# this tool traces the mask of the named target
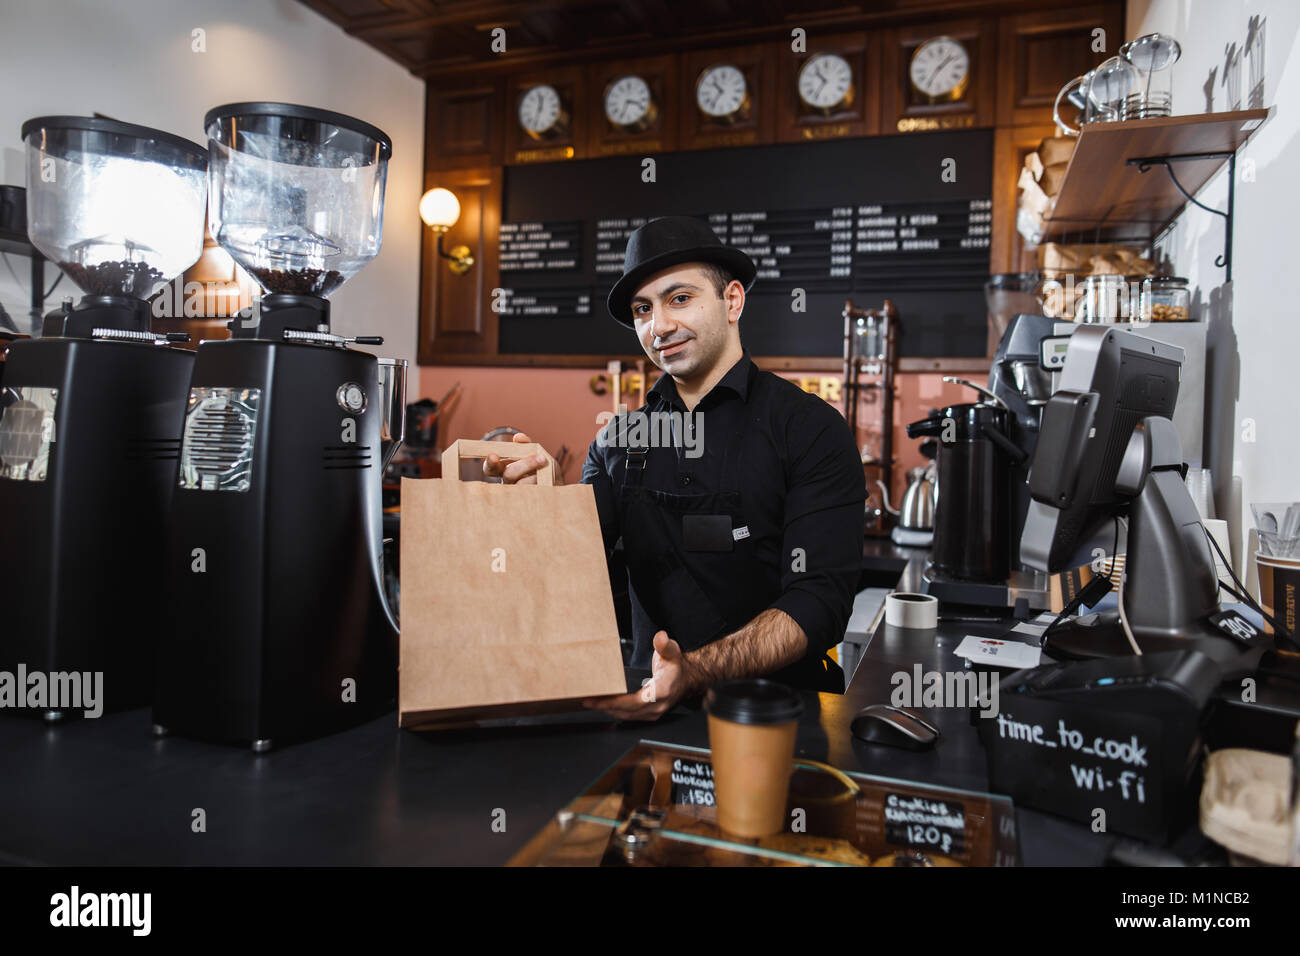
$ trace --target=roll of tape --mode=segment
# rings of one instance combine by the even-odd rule
[[[893,626],[912,628],[933,628],[937,627],[938,611],[938,601],[933,595],[901,592],[893,592],[887,595],[885,605],[885,615],[886,623]]]

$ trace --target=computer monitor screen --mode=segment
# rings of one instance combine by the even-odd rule
[[[1088,563],[1089,555],[1078,561],[1078,552],[1106,520],[1114,515],[1122,500],[1115,490],[1115,478],[1129,440],[1137,424],[1148,416],[1173,417],[1184,350],[1110,325],[1082,325],[1072,333],[1058,389],[1045,405],[1038,442],[1029,473],[1030,505],[1021,541],[1021,561],[1029,567],[1054,572]]]

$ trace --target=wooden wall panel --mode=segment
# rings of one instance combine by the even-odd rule
[[[573,65],[531,71],[511,77],[507,85],[507,94],[501,110],[501,122],[505,131],[505,147],[503,160],[505,164],[584,158],[589,154],[588,127],[589,111],[586,67]],[[518,118],[519,101],[529,88],[540,83],[551,85],[558,91],[564,108],[569,113],[569,127],[563,134],[540,140],[530,137],[522,128]]]
[[[500,164],[504,131],[501,121],[502,83],[496,82],[463,88],[430,88],[427,93],[426,120],[426,164],[427,168],[469,167]]]
[[[793,53],[788,36],[721,38],[670,49],[633,39],[588,52],[578,49],[543,60],[516,52],[517,62],[496,57],[476,71],[431,80],[427,96],[426,188],[441,184],[458,193],[463,217],[444,245],[469,244],[477,261],[469,276],[456,277],[436,258],[433,233],[424,233],[420,360],[510,364],[583,364],[564,357],[497,356],[497,316],[491,309],[491,291],[499,282],[496,258],[504,168],[520,162],[553,161],[639,150],[710,149],[970,126],[996,128],[990,270],[996,272],[1033,269],[1037,258],[1015,232],[1016,181],[1025,153],[1051,132],[1051,103],[1062,84],[1116,51],[1124,38],[1124,2],[1111,0],[1080,6],[1044,3],[1029,12],[985,13],[970,4],[931,5],[926,17],[918,3],[915,15],[899,8],[879,18],[857,7],[851,30],[810,22],[806,53]],[[961,40],[972,57],[972,81],[966,94],[955,103],[923,103],[910,89],[908,70],[912,53],[924,40],[943,34]],[[801,109],[795,84],[799,65],[817,52],[837,52],[849,59],[854,71],[855,99],[849,108],[829,117]],[[611,131],[603,113],[603,93],[610,78],[630,73],[644,75],[655,89],[661,112],[656,128],[636,135]],[[694,105],[695,85],[704,68],[724,61],[744,70],[753,102],[748,116],[733,124],[709,124]],[[520,95],[539,81],[558,87],[571,118],[566,135],[538,142],[523,132],[516,117]],[[1105,30],[1105,51],[1093,51],[1093,29]]]
[[[1026,154],[1036,149],[1039,143],[1056,132],[1054,125],[1041,124],[1021,127],[1000,127],[995,131],[993,199],[994,212],[990,248],[990,274],[1009,272],[1031,271],[1037,269],[1037,255],[1033,249],[1026,250],[1024,241],[1016,230],[1016,213],[1019,194],[1017,183]]]
[[[995,86],[997,33],[995,23],[988,20],[963,20],[913,25],[891,29],[883,33],[880,64],[881,106],[880,129],[885,133],[988,127],[994,125],[996,91]],[[956,101],[939,103],[925,102],[912,88],[909,70],[914,53],[926,40],[946,35],[962,43],[970,59],[970,83],[964,95]]]
[[[588,155],[593,157],[640,153],[646,154],[676,150],[678,141],[678,125],[676,113],[678,105],[679,64],[676,55],[611,61],[595,64],[589,68],[587,87],[589,92],[587,105],[589,136]],[[647,82],[657,110],[657,117],[645,130],[634,133],[616,128],[605,115],[604,100],[606,90],[610,83],[629,75],[639,76]]]
[[[438,256],[436,234],[425,226],[422,245],[422,289],[419,360],[423,364],[433,364],[467,354],[494,354],[497,350],[497,317],[493,309],[493,290],[499,285],[498,240],[502,199],[501,167],[473,168],[426,173],[425,190],[440,186],[453,190],[461,204],[460,220],[443,238],[444,251],[462,244],[468,246],[476,262],[466,275],[453,274],[446,261]]]
[[[777,59],[774,44],[695,51],[680,57],[679,92],[677,109],[679,116],[679,146],[684,149],[702,149],[735,146],[764,145],[774,142]],[[713,120],[705,116],[696,106],[696,88],[701,75],[708,67],[724,64],[733,65],[744,74],[751,103],[747,115],[728,122]]]
[[[807,53],[792,53],[789,41],[779,41],[771,46],[777,61],[777,141],[788,142],[875,135],[878,131],[880,81],[878,74],[880,33],[857,32],[825,35],[814,34],[807,37]],[[807,60],[819,53],[834,53],[846,58],[853,71],[854,97],[847,107],[829,115],[808,110],[801,102],[797,88],[799,70]]]
[[[1016,126],[1052,122],[1052,109],[1057,92],[1072,78],[1082,74],[1116,53],[1124,38],[1124,15],[1122,2],[1082,6],[1076,9],[1040,11],[1005,17],[1000,24],[997,87],[997,123],[1002,126]],[[1104,30],[1104,36],[1093,38],[1096,29]]]

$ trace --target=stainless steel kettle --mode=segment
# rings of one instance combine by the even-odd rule
[[[877,480],[886,510],[899,519],[898,526],[906,530],[929,531],[933,529],[935,508],[938,500],[938,489],[935,464],[932,460],[927,466],[914,467],[907,472],[909,483],[898,510],[890,506],[887,489],[882,481]]]

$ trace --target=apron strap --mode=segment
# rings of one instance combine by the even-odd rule
[[[639,487],[643,480],[649,448],[628,448],[625,459],[625,472],[623,480],[623,487]]]

